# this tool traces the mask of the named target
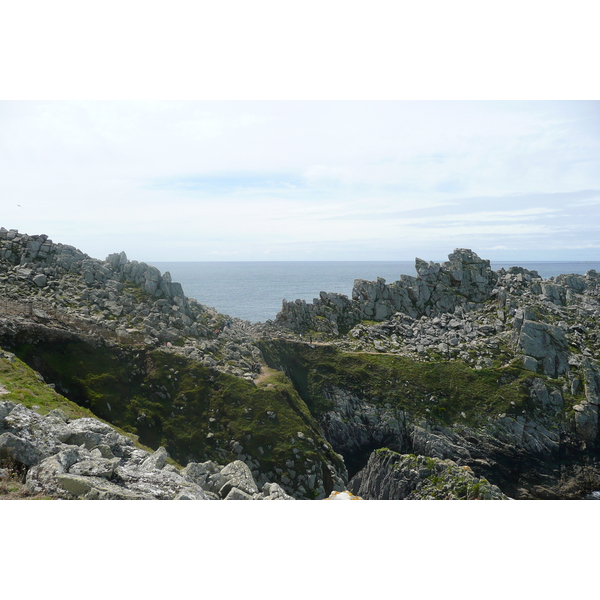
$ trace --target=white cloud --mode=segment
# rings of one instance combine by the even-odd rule
[[[268,256],[291,260],[299,250],[322,259],[373,259],[381,252],[395,252],[411,259],[421,246],[444,255],[455,246],[474,246],[485,239],[485,247],[499,251],[509,237],[512,247],[527,247],[533,238],[540,256],[560,240],[594,250],[594,211],[600,196],[600,139],[591,134],[599,123],[598,102],[384,102],[0,102],[0,199],[4,226],[32,233],[42,233],[101,257],[121,249],[139,260],[199,260],[228,256],[255,260]]]

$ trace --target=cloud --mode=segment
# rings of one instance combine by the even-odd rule
[[[552,248],[595,253],[598,234],[596,208],[600,200],[600,139],[596,134],[600,120],[597,102],[256,102],[0,102],[0,199],[4,226],[31,233],[44,233],[100,257],[121,249],[137,260],[206,260],[229,257],[259,260],[267,256],[290,260],[310,256],[325,260],[369,260],[392,257],[413,258],[416,253],[444,256],[454,247],[477,246],[499,252],[518,247],[543,259]]]

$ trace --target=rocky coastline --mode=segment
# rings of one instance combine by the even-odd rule
[[[417,277],[402,276],[397,282],[355,280],[352,297],[322,292],[312,303],[284,301],[275,321],[255,325],[223,314],[188,297],[169,274],[115,252],[102,261],[41,235],[27,235],[0,227],[0,390],[0,459],[18,464],[28,490],[61,498],[250,499],[327,498],[345,491],[366,499],[582,499],[600,489],[600,320],[600,277],[594,270],[582,275],[562,275],[546,280],[519,266],[495,272],[471,250],[457,249],[441,264],[416,260]],[[69,403],[90,413],[67,415]]]

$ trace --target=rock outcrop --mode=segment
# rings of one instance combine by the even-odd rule
[[[45,235],[28,235],[0,227],[0,281],[3,312],[20,316],[29,330],[33,321],[40,327],[64,329],[115,343],[143,343],[167,348],[170,352],[189,357],[215,369],[250,379],[257,377],[253,367],[262,357],[252,342],[262,327],[219,313],[214,309],[185,296],[179,283],[173,282],[169,271],[162,274],[157,268],[142,262],[128,260],[124,252],[109,255],[104,261],[92,258],[72,246],[55,243]],[[11,325],[18,328],[19,322],[12,318]]]
[[[458,249],[449,255],[449,261],[440,264],[416,259],[417,278],[404,275],[397,281],[388,285],[382,277],[373,282],[355,280],[351,299],[344,295],[321,292],[320,297],[315,299],[312,304],[297,300],[293,302],[283,301],[282,309],[276,318],[276,324],[301,332],[311,330],[335,334],[346,331],[362,320],[382,321],[399,312],[414,318],[455,312],[458,307],[469,309],[480,307],[482,303],[489,299],[498,277],[491,269],[489,261],[481,259],[469,249]]]
[[[459,467],[454,461],[413,455],[402,455],[386,449],[380,449],[372,454],[366,467],[349,482],[348,487],[351,492],[367,500],[433,500],[437,499],[450,500],[504,500],[509,499],[500,489],[483,478],[476,477],[468,466]]]
[[[278,484],[266,482],[259,491],[249,467],[239,460],[224,466],[208,461],[204,463],[190,463],[181,470],[167,462],[168,454],[163,447],[152,453],[136,447],[132,439],[119,433],[109,425],[93,418],[69,419],[63,410],[56,409],[44,416],[19,404],[6,401],[0,403],[0,459],[27,466],[26,486],[33,494],[45,494],[64,499],[108,499],[131,500],[157,499],[194,500],[220,499],[229,500],[293,500]]]

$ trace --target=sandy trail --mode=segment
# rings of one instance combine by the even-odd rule
[[[276,370],[275,370],[263,365],[261,365],[262,369],[260,374],[255,380],[254,378],[254,383],[257,385],[263,382],[270,377],[275,374],[281,372]]]

